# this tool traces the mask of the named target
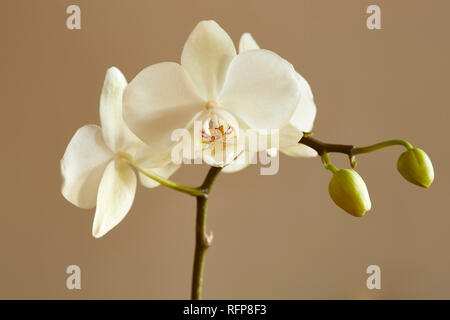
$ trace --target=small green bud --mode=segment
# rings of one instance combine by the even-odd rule
[[[431,160],[426,153],[422,150],[418,148],[411,148],[400,155],[397,164],[397,169],[405,179],[414,184],[418,185],[422,187],[427,188],[431,185],[434,179],[434,171]]]
[[[329,193],[333,201],[341,208],[350,214],[356,217],[362,217],[367,211],[371,209],[371,203],[368,191],[363,179],[361,177],[354,169],[341,169],[333,172],[333,176],[329,184]]]

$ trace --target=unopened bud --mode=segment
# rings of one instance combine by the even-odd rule
[[[411,148],[400,155],[397,164],[397,169],[405,179],[412,183],[422,187],[427,188],[431,185],[434,179],[434,171],[431,160],[426,153],[422,150],[418,148]]]
[[[329,193],[333,201],[341,208],[350,214],[356,217],[362,217],[367,211],[371,209],[371,203],[368,191],[363,179],[361,177],[355,170],[349,169],[341,169],[333,172],[333,176],[329,184]]]

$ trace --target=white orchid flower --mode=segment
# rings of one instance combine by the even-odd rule
[[[166,62],[156,64],[148,67],[139,73],[128,85],[124,94],[124,117],[130,129],[154,150],[162,150],[173,147],[176,142],[170,140],[175,129],[187,128],[194,136],[193,146],[203,145],[201,158],[211,166],[224,166],[232,161],[241,151],[243,147],[239,142],[244,129],[261,130],[279,129],[285,126],[291,118],[300,98],[297,77],[292,65],[271,51],[265,50],[255,50],[243,52],[237,55],[232,41],[226,32],[214,21],[202,21],[195,28],[188,38],[181,55],[181,64]],[[198,128],[193,124],[196,119],[203,122]],[[302,135],[298,133],[295,139],[299,140]],[[195,153],[192,158],[199,156]]]
[[[163,156],[159,153],[152,157],[144,143],[136,137],[127,127],[122,118],[122,102],[123,92],[127,84],[125,77],[117,68],[112,67],[107,72],[100,100],[100,112],[101,128],[96,125],[86,125],[79,129],[72,138],[61,161],[61,171],[63,178],[62,194],[71,203],[82,208],[96,208],[92,232],[94,237],[99,238],[116,226],[126,215],[129,211],[134,199],[136,187],[136,176],[128,162],[131,158],[138,163],[152,167],[161,166],[160,173],[164,173],[166,163],[171,170],[173,166],[169,162],[168,157]],[[152,179],[146,178],[142,179],[143,183],[153,187],[158,184],[148,181]]]
[[[315,105],[312,91],[307,81],[298,73],[296,73],[300,94],[300,99],[294,113],[290,119],[288,124],[280,129],[280,139],[298,136],[300,132],[310,132],[312,129],[317,110]],[[297,142],[301,139],[293,140],[293,144],[285,146],[280,145],[279,150],[286,155],[294,157],[313,157],[317,156],[317,152],[313,149],[305,145]],[[223,169],[224,172],[230,173],[239,171],[247,167],[250,163],[254,163],[256,158],[256,153],[243,152],[235,161]],[[239,53],[254,50],[260,50],[259,46],[250,33],[244,33],[241,37],[239,45]],[[268,156],[276,156],[278,150],[275,148],[271,148],[267,150]]]

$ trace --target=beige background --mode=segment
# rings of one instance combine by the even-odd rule
[[[437,179],[428,191],[404,182],[394,167],[401,148],[396,147],[359,157],[358,171],[366,180],[374,207],[366,217],[358,219],[349,216],[334,205],[326,192],[330,174],[323,169],[319,159],[295,159],[282,156],[279,174],[260,177],[257,165],[237,174],[219,176],[211,197],[208,225],[216,237],[207,257],[204,294],[208,299],[245,298],[265,299],[340,298],[450,298],[449,159],[448,145],[450,49],[450,3],[446,1],[265,1],[257,0],[235,1],[99,1],[1,1],[0,33],[1,37],[1,143],[0,298],[115,298],[164,299],[189,297],[194,238],[194,199],[162,187],[151,190],[139,188],[132,211],[119,226],[102,239],[96,240],[90,235],[94,210],[82,210],[68,203],[60,194],[59,160],[76,129],[88,123],[98,123],[98,100],[105,72],[109,66],[118,66],[130,80],[145,66],[162,61],[178,61],[185,40],[197,22],[203,19],[216,19],[237,43],[242,32],[250,31],[261,45],[276,52],[293,63],[311,84],[318,108],[315,135],[327,141],[364,145],[391,138],[404,138],[427,151],[434,163]],[[173,177],[177,181],[196,186],[203,178],[206,168],[186,166]],[[66,266],[76,264],[82,268],[82,291],[70,291],[65,288]],[[382,268],[382,290],[372,292],[366,288],[366,266],[377,263]],[[365,27],[366,9],[369,4],[379,4],[382,10],[382,30],[370,31]],[[79,3],[82,11],[82,31],[66,30],[66,6]],[[340,166],[348,165],[345,157],[338,155],[332,158]]]

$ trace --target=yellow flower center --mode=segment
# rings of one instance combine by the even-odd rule
[[[211,117],[208,122],[208,126],[202,130],[202,143],[206,145],[207,148],[214,148],[217,144],[221,143],[225,146],[226,144],[234,141],[235,135],[235,131],[233,127],[224,120],[218,117],[215,113],[211,113]]]

